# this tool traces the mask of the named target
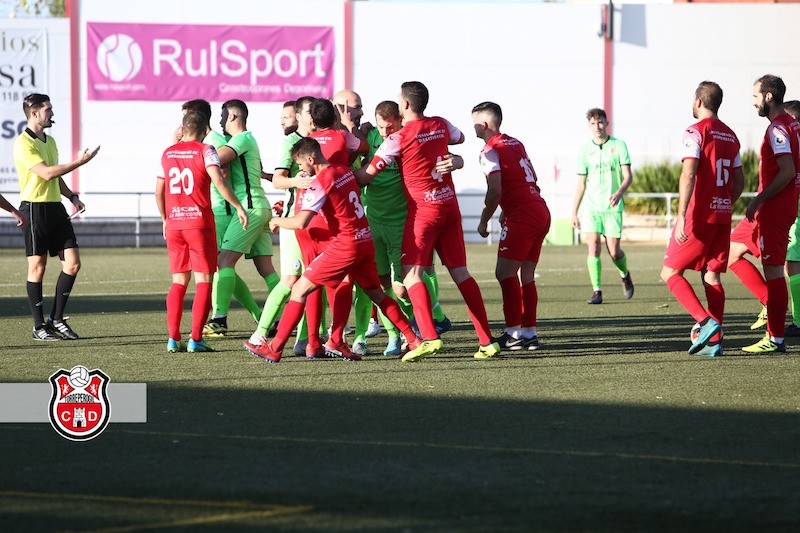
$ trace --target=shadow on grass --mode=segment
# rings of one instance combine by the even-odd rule
[[[0,439],[0,449],[7,467],[0,484],[0,513],[5,531],[68,529],[96,530],[120,526],[179,525],[186,520],[228,513],[242,505],[290,507],[311,506],[301,512],[222,520],[213,527],[291,530],[447,530],[451,531],[600,530],[793,529],[800,518],[800,451],[800,425],[796,414],[764,413],[565,402],[497,400],[365,393],[297,392],[150,385],[147,425],[112,424],[96,440],[78,444],[65,441],[45,425],[6,425]],[[109,511],[103,498],[120,498]]]

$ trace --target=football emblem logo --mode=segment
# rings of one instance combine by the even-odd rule
[[[49,418],[54,429],[65,438],[76,441],[84,441],[92,439],[99,435],[107,426],[110,416],[110,405],[107,393],[107,387],[110,380],[107,375],[98,369],[91,370],[79,365],[70,370],[60,369],[51,376],[49,380],[52,386],[52,394],[49,407]]]

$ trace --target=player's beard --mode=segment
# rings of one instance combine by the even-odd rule
[[[767,117],[769,114],[769,110],[766,102],[762,102],[761,104],[757,106],[758,115],[763,117]]]

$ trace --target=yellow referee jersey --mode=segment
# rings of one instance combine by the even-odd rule
[[[20,200],[31,202],[60,202],[61,198],[59,183],[59,179],[44,180],[30,169],[42,162],[49,166],[57,165],[58,161],[58,152],[55,140],[52,136],[47,136],[43,143],[30,129],[26,129],[14,142],[14,158],[20,185]]]

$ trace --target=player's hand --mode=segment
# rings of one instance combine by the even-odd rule
[[[280,226],[278,224],[276,219],[271,219],[269,223],[269,227],[271,232],[274,233],[278,230]]]
[[[100,146],[97,146],[95,149],[91,150],[88,148],[84,149],[79,158],[79,165],[84,165],[90,161],[96,156],[100,149]]]
[[[580,223],[577,215],[575,214],[573,214],[571,220],[573,228],[579,230],[580,228]]]
[[[441,160],[436,162],[436,171],[442,174],[450,173],[455,170],[463,167],[463,159],[461,156],[447,153],[447,155],[443,156]]]
[[[609,204],[611,208],[616,207],[619,203],[623,195],[619,193],[615,193],[609,197]]]
[[[18,210],[14,209],[11,213],[11,216],[17,220],[17,226],[19,227],[24,225],[27,220],[24,214],[20,213]]]
[[[162,223],[162,236],[166,242],[166,220],[163,220]]]
[[[486,238],[490,235],[487,229],[487,223],[485,222],[480,222],[478,226],[477,231],[481,237]]]
[[[757,195],[751,202],[748,206],[745,215],[746,219],[751,222],[754,220],[756,213],[761,206],[764,201]]]
[[[314,177],[309,175],[303,171],[295,177],[295,187],[298,189],[307,189],[311,184],[314,180]]]
[[[240,224],[241,222],[242,228],[243,230],[247,230],[247,229],[249,222],[249,218],[247,212],[243,209],[245,208],[241,208],[237,210],[237,214]]]
[[[181,125],[176,128],[176,129],[173,134],[173,144],[176,144],[182,140],[183,134],[183,126]]]
[[[364,137],[366,137],[370,131],[374,128],[373,124],[369,122],[363,122],[359,127],[359,129]]]
[[[78,211],[85,210],[85,204],[81,201],[79,197],[75,196],[74,195],[74,199],[71,202],[76,209]]]
[[[685,232],[685,220],[683,216],[679,216],[676,221],[674,229],[674,236],[675,240],[679,245],[687,241],[688,237]]]
[[[505,226],[506,218],[504,211],[501,210],[499,214],[498,220],[501,227],[504,226]]]
[[[282,214],[284,207],[284,201],[282,200],[278,200],[280,201],[275,202],[272,207],[273,212],[276,216],[280,216]]]

